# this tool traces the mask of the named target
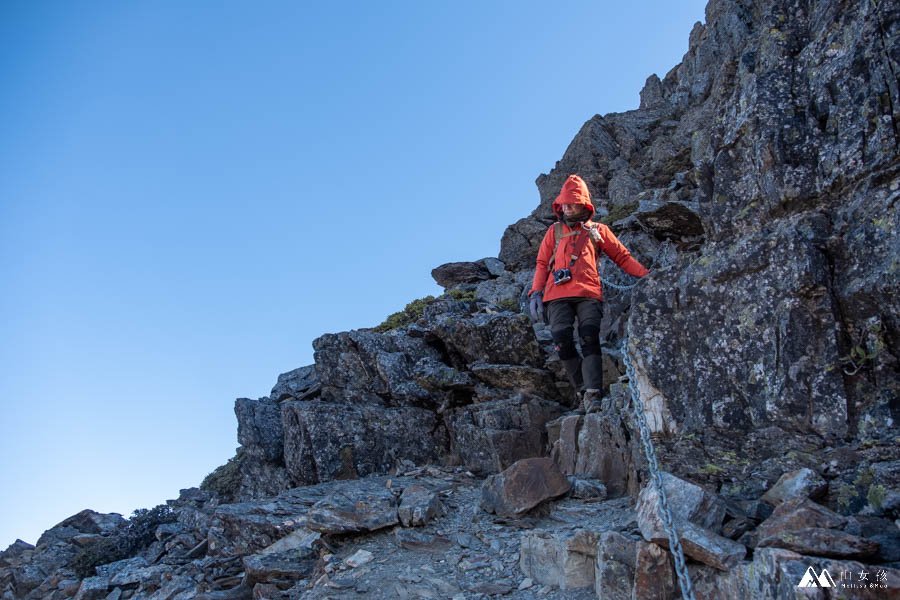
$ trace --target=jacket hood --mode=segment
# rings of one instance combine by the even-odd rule
[[[554,214],[560,215],[562,210],[561,204],[576,204],[581,205],[589,209],[590,213],[589,220],[594,214],[594,208],[592,203],[587,185],[582,178],[573,174],[568,177],[564,183],[559,194],[553,202],[551,207]]]

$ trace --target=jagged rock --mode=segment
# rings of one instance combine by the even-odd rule
[[[494,388],[539,396],[549,399],[559,399],[559,392],[554,381],[546,370],[527,366],[500,364],[475,363],[469,366],[471,373],[477,378]]]
[[[682,521],[676,525],[679,536],[679,540],[686,556],[715,568],[726,571],[738,565],[744,558],[747,552],[746,547],[742,544],[717,534],[710,530],[689,521]],[[668,537],[649,540],[668,549]]]
[[[442,512],[442,506],[438,494],[421,485],[415,484],[403,489],[398,510],[398,517],[404,527],[411,527],[424,525]]]
[[[635,494],[639,486],[638,468],[643,462],[638,445],[629,443],[635,434],[625,420],[627,417],[623,410],[615,409],[611,411],[585,415],[578,433],[574,474],[578,476],[601,480],[611,495],[616,496],[626,493]],[[570,464],[572,459],[566,458],[566,463]]]
[[[452,543],[447,537],[440,535],[434,535],[414,530],[399,528],[395,532],[395,539],[398,546],[406,549],[428,551],[439,553],[443,553],[451,547]]]
[[[437,284],[445,288],[449,288],[462,283],[475,283],[489,279],[493,276],[486,266],[478,262],[455,262],[443,264],[437,267],[430,272]]]
[[[508,273],[499,278],[486,281],[479,283],[475,289],[475,296],[476,300],[489,303],[505,309],[517,311],[519,307],[519,299],[523,291],[523,286],[515,282],[513,276]]]
[[[878,552],[880,546],[875,542],[840,531],[813,527],[774,532],[770,535],[759,540],[757,547],[776,547],[783,548],[803,554],[841,558],[860,559],[870,558]]]
[[[89,577],[83,580],[75,596],[75,600],[100,600],[105,599],[109,591],[109,579],[105,577]]]
[[[513,517],[520,516],[544,501],[564,494],[570,490],[570,484],[550,458],[530,458],[520,460],[499,474],[490,476],[485,481],[482,487],[481,507],[486,511],[500,516]]]
[[[548,224],[532,217],[526,217],[507,227],[502,237],[500,246],[499,259],[505,263],[508,270],[514,270],[533,269],[541,241],[547,229]]]
[[[756,532],[760,541],[771,536],[775,536],[782,532],[811,528],[842,529],[847,525],[848,519],[806,498],[801,497],[789,500],[776,507],[771,516],[761,523]]]
[[[762,500],[776,506],[787,500],[803,497],[814,499],[821,498],[827,491],[828,485],[825,480],[810,469],[805,468],[783,474],[773,487],[763,495]]]
[[[505,264],[499,259],[491,257],[486,257],[476,262],[481,264],[495,277],[500,277],[508,273]]]
[[[419,384],[426,389],[434,391],[447,390],[473,390],[475,386],[475,381],[469,373],[458,370],[441,361],[428,357],[424,357],[417,362],[414,367],[414,377]]]
[[[345,564],[352,568],[358,567],[368,563],[374,560],[374,556],[371,552],[364,550],[359,550],[344,560]]]
[[[724,570],[732,567],[745,557],[746,548],[741,544],[719,535],[726,511],[725,504],[719,497],[704,490],[700,487],[662,472],[663,484],[669,505],[685,554],[699,561]],[[637,507],[639,527],[645,540],[668,548],[668,536],[658,513],[659,495],[654,485],[648,485],[641,491]]]
[[[321,402],[302,402],[288,401],[281,404],[285,433],[285,461],[287,470],[295,482],[302,485],[337,479],[355,478],[378,473],[385,473],[400,460],[409,460],[416,464],[425,464],[437,461],[447,442],[438,429],[435,412],[421,408],[344,405]]]
[[[318,558],[317,554],[310,549],[299,548],[289,550],[245,556],[242,560],[247,580],[246,585],[255,585],[259,583],[277,584],[281,586],[287,586],[296,581],[309,577],[312,573]]]
[[[572,497],[582,499],[594,499],[601,500],[607,498],[607,491],[605,485],[601,482],[597,480],[583,479],[569,476],[569,480],[572,486]]]
[[[591,587],[594,583],[594,563],[597,552],[597,533],[581,529],[569,532],[557,534],[541,532],[533,532],[525,534],[522,539],[520,553],[520,567],[524,575],[539,583],[565,590]]]
[[[209,520],[207,527],[208,532],[209,552],[212,556],[230,556],[254,554],[270,546],[279,540],[298,530],[305,532],[306,514],[310,508],[343,482],[292,489],[264,502],[249,502],[223,505],[216,508]]]
[[[717,496],[692,483],[680,479],[664,471],[661,476],[669,507],[676,522],[688,521],[716,532],[720,531],[726,510],[725,503]],[[658,493],[654,485],[648,484],[640,493],[637,505],[638,522],[644,539],[648,541],[665,538],[666,535],[657,511],[659,500]]]
[[[43,533],[36,544],[37,548],[49,546],[57,542],[64,542],[69,541],[78,534],[108,534],[115,530],[127,521],[118,513],[102,514],[92,510],[83,510],[61,522]]]
[[[558,403],[529,397],[518,396],[510,399],[486,402],[462,407],[448,412],[445,421],[449,430],[452,453],[468,468],[478,473],[495,473],[501,471],[520,459],[544,455],[544,438],[542,431],[545,424],[559,415],[562,409]]]
[[[245,398],[237,398],[234,409],[238,424],[238,441],[249,455],[258,457],[269,462],[282,462],[284,449],[284,434],[282,424],[281,408],[275,400],[266,397],[256,400]]]
[[[468,363],[506,364],[536,367],[540,368],[543,364],[539,348],[535,340],[529,318],[521,314],[498,313],[486,314],[481,313],[461,319],[454,315],[442,315],[437,317],[432,326],[433,333]]]
[[[675,583],[671,555],[657,545],[630,539],[617,532],[602,532],[599,536],[596,553],[594,588],[598,597],[604,600],[630,600],[634,598],[669,598],[674,596]]]
[[[322,395],[324,399],[347,401],[358,404],[383,405],[387,403],[397,405],[419,405],[430,401],[430,394],[415,382],[413,367],[423,356],[441,360],[441,354],[420,337],[413,337],[400,329],[382,333],[357,330],[335,334],[326,334],[313,341],[316,369],[322,388]]]
[[[315,365],[309,365],[279,375],[276,384],[272,389],[269,397],[273,400],[277,402],[283,401],[289,399],[301,400],[308,399],[315,396],[318,392],[320,387],[316,371]]]
[[[679,238],[689,236],[700,236],[705,234],[699,213],[699,204],[695,202],[669,201],[650,204],[642,204],[634,217],[640,224],[649,229],[656,235],[663,237]]]
[[[397,511],[397,500],[391,491],[376,482],[361,482],[358,486],[336,490],[326,498],[316,503],[306,515],[308,528],[323,533],[345,533],[367,531],[373,531],[399,523]]]
[[[754,554],[752,562],[746,562],[726,572],[704,567],[688,565],[697,598],[804,598],[809,597],[804,590],[798,590],[798,586],[811,567],[817,576],[826,569],[836,586],[853,584],[860,585],[859,574],[865,572],[870,583],[876,583],[877,574],[883,573],[884,581],[870,588],[862,586],[854,589],[839,590],[850,592],[849,597],[875,600],[884,597],[888,590],[900,588],[900,570],[876,565],[865,565],[858,562],[806,556],[787,550],[775,548],[760,548]],[[853,579],[849,579],[851,572]]]

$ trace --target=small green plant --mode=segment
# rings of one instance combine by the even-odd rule
[[[226,464],[222,465],[206,476],[200,486],[202,490],[210,491],[216,493],[224,502],[233,502],[236,498],[240,486],[241,478],[241,467],[245,456],[240,448],[235,456],[228,460]]]
[[[126,525],[107,537],[101,539],[89,544],[80,550],[70,565],[80,579],[96,575],[96,567],[131,557],[150,545],[155,539],[155,531],[161,524],[174,522],[177,516],[168,505],[159,505],[151,509],[137,509]]]
[[[610,209],[609,214],[602,218],[601,222],[607,225],[611,225],[616,222],[629,216],[638,208],[638,203],[634,202],[628,203],[622,205],[614,206]]]
[[[476,295],[474,290],[466,290],[455,288],[448,291],[447,294],[452,298],[458,301],[475,301]]]
[[[410,324],[418,320],[422,315],[426,307],[435,301],[434,297],[429,295],[423,298],[415,300],[407,304],[403,310],[389,315],[385,321],[373,329],[374,332],[383,333]]]
[[[511,299],[504,299],[499,301],[497,305],[501,310],[515,312],[519,311],[519,304],[517,300]]]
[[[870,505],[877,510],[881,510],[887,495],[887,491],[884,486],[878,484],[874,484],[869,487],[867,495],[867,499]]]
[[[700,469],[700,473],[705,475],[712,476],[718,475],[724,472],[724,469],[712,463],[708,463]]]

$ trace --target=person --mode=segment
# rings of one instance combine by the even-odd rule
[[[547,229],[540,245],[532,287],[529,293],[532,318],[538,323],[548,319],[553,341],[569,380],[586,413],[599,411],[602,386],[602,358],[600,342],[600,328],[603,311],[603,292],[597,267],[599,250],[606,254],[625,272],[635,277],[645,277],[649,271],[636,260],[605,224],[593,222],[594,209],[587,185],[582,178],[573,174],[567,178],[551,207],[559,221]],[[577,319],[582,356],[578,354],[574,337],[574,326]]]

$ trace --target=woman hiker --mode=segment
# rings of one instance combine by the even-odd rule
[[[529,294],[532,319],[543,323],[545,307],[553,341],[571,383],[582,403],[585,412],[599,411],[602,386],[602,358],[599,334],[603,308],[603,293],[597,267],[599,250],[605,253],[625,272],[635,277],[643,277],[649,272],[630,253],[605,224],[592,222],[594,209],[586,183],[578,175],[569,175],[551,208],[559,220],[545,232],[538,254],[533,284]],[[582,357],[577,353],[574,337],[574,325],[577,318]]]

